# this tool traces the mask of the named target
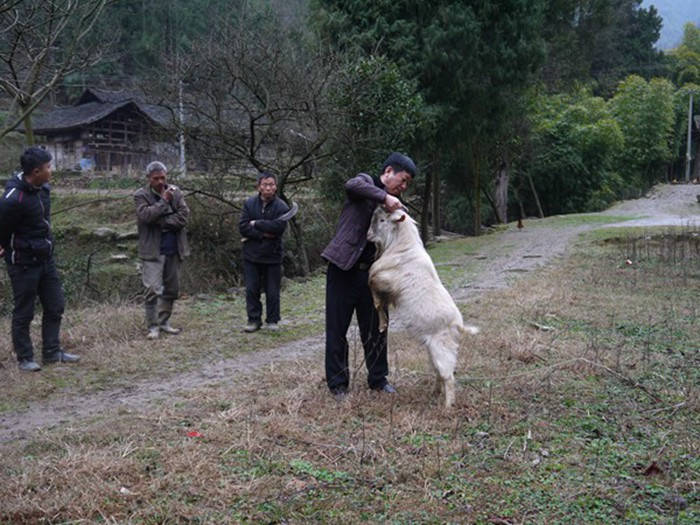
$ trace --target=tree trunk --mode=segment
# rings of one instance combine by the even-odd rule
[[[420,230],[421,236],[424,246],[429,241],[429,219],[431,203],[431,188],[433,181],[432,171],[426,171],[426,178],[423,192],[423,196]]]
[[[495,209],[498,221],[502,224],[506,224],[508,221],[507,215],[508,199],[509,171],[509,166],[505,157],[500,166],[496,175],[495,202]]]
[[[27,113],[23,119],[25,131],[25,141],[27,146],[34,146],[35,142],[31,118],[31,113]],[[24,112],[28,108],[29,104],[26,105],[22,104],[19,109]]]
[[[485,196],[489,203],[493,211],[496,216],[499,223],[503,223],[500,218],[496,203],[491,196],[486,188],[482,186],[481,189],[484,196]]]
[[[480,177],[480,159],[477,146],[472,150],[473,182],[473,232],[475,236],[479,236],[481,233],[481,200]]]
[[[298,258],[299,268],[302,276],[307,276],[310,272],[310,265],[303,237],[303,231],[300,224],[297,222],[296,217],[289,221],[289,222],[295,241],[296,248],[299,259]]]
[[[696,152],[694,160],[694,165],[693,174],[692,178],[695,179],[700,180],[700,141],[698,141],[696,148]]]
[[[441,231],[440,208],[440,177],[436,165],[432,178],[433,187],[432,190],[433,193],[432,204],[433,233],[434,237],[438,237]]]
[[[524,220],[525,216],[525,212],[522,200],[520,197],[520,193],[519,189],[514,189],[514,195],[516,199],[518,205],[519,211],[519,218]]]
[[[526,174],[529,184],[530,188],[535,200],[538,211],[539,218],[544,218],[544,215],[538,195],[534,185],[534,181],[529,173]]]

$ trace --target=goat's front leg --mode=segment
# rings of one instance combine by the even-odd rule
[[[373,300],[374,306],[377,311],[379,322],[379,329],[380,333],[386,332],[388,325],[388,317],[386,311],[387,305],[382,298],[382,294],[371,289]]]

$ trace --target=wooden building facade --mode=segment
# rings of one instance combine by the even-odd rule
[[[125,174],[143,170],[150,161],[157,159],[171,165],[176,162],[178,155],[177,143],[170,111],[162,107],[146,103],[136,94],[126,91],[110,91],[98,89],[87,89],[73,106],[57,108],[35,119],[33,132],[40,137],[40,144],[52,153],[56,170],[115,172]]]

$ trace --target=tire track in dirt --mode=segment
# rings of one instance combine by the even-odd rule
[[[182,391],[236,381],[236,375],[252,373],[271,363],[283,363],[322,354],[324,345],[323,335],[317,335],[269,350],[247,354],[202,365],[195,369],[168,378],[144,381],[125,387],[102,391],[83,396],[73,392],[32,403],[24,410],[0,415],[0,443],[26,438],[37,429],[43,429],[117,411],[138,411],[151,404],[166,398],[171,399]],[[523,229],[517,229],[511,225],[507,231],[501,232],[499,246],[508,248],[496,253],[476,255],[486,261],[481,269],[471,275],[469,283],[451,291],[458,302],[470,302],[489,290],[507,287],[512,280],[532,270],[550,263],[556,258],[565,254],[572,243],[580,233],[601,227],[620,226],[654,226],[661,225],[700,226],[700,203],[696,202],[695,194],[700,194],[700,186],[684,185],[663,185],[654,189],[647,197],[621,203],[599,215],[632,216],[641,218],[614,224],[587,224],[569,227],[547,227],[538,224],[530,228],[527,220]],[[392,329],[401,331],[402,321],[392,318]]]

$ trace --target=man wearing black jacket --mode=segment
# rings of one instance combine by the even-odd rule
[[[266,298],[266,329],[277,330],[280,317],[280,290],[282,271],[282,236],[286,227],[286,221],[278,219],[290,209],[277,195],[277,181],[274,175],[263,172],[258,176],[257,185],[258,194],[247,199],[244,205],[239,224],[239,228],[243,244],[243,266],[246,289],[246,304],[248,323],[243,331],[252,332],[259,330],[262,324],[262,306],[259,295],[264,288]]]
[[[63,351],[60,346],[59,337],[60,326],[65,303],[61,282],[57,272],[53,255],[54,245],[50,221],[50,199],[51,155],[41,148],[33,147],[26,149],[20,160],[23,172],[11,177],[7,183],[0,204],[0,255],[5,258],[13,292],[12,340],[21,371],[38,371],[41,367],[34,361],[33,348],[30,336],[30,326],[33,316],[37,295],[42,305],[42,353],[44,365],[59,362],[71,363],[79,361],[80,357]]]

